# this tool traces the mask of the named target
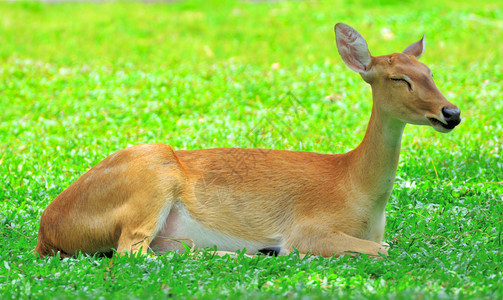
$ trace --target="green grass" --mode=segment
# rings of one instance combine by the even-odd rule
[[[415,2],[375,1],[365,0],[351,5],[336,1],[221,2],[211,1],[145,4],[141,3],[72,4],[0,3],[0,252],[0,293],[3,298],[120,298],[138,298],[163,296],[213,298],[290,298],[317,297],[396,298],[502,298],[503,186],[502,138],[503,134],[502,66],[503,54],[503,12],[498,1],[471,1],[458,4],[444,0]],[[192,255],[170,253],[161,257],[115,257],[111,267],[110,259],[81,256],[75,259],[36,258],[32,253],[36,243],[39,218],[44,208],[68,185],[109,154],[130,145],[155,142],[169,143],[177,149],[220,147],[255,147],[337,153],[354,148],[361,141],[370,115],[371,101],[369,87],[340,60],[334,44],[333,25],[337,22],[349,23],[364,35],[374,56],[400,51],[426,33],[427,49],[422,61],[432,68],[439,89],[462,110],[463,123],[447,136],[426,127],[406,126],[396,184],[387,209],[386,239],[391,245],[388,258],[379,262],[363,256],[355,259],[311,257],[300,261],[293,256],[275,258],[213,257],[207,253]]]

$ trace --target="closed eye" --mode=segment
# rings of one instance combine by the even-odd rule
[[[389,78],[394,81],[399,81],[397,82],[401,81],[405,82],[408,86],[408,88],[411,92],[412,91],[412,87],[409,81],[405,79],[401,78]]]

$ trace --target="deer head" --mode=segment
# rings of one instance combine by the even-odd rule
[[[460,109],[448,101],[438,89],[433,80],[431,70],[424,64],[418,61],[425,50],[425,37],[407,47],[403,52],[394,54],[374,57],[370,53],[365,39],[354,29],[346,24],[339,23],[334,26],[338,51],[344,62],[353,70],[359,73],[365,81],[371,85],[374,102],[374,108],[390,117],[405,123],[420,125],[429,125],[439,132],[449,132],[461,122]]]

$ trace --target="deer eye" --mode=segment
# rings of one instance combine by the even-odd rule
[[[407,85],[409,90],[412,91],[412,86],[409,81],[403,78],[390,78],[391,80],[399,82],[405,82]]]

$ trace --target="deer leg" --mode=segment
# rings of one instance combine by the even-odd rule
[[[306,253],[326,257],[344,255],[352,255],[365,254],[378,257],[380,253],[387,256],[387,246],[372,241],[360,239],[335,230],[329,234],[320,234],[318,229],[316,233],[315,231],[303,228],[304,234],[291,238],[287,239],[284,245],[286,249],[292,251],[294,246],[304,257]]]
[[[59,195],[46,209],[42,215],[39,231],[39,240],[35,250],[40,256],[51,255],[57,252],[71,256],[78,252],[91,254],[108,251],[114,248],[119,251],[146,252],[153,237],[164,225],[172,205],[177,199],[181,199],[186,188],[186,177],[176,155],[169,146],[158,144],[142,145],[125,149],[111,155],[90,170]]]
[[[150,244],[165,222],[171,208],[171,203],[167,203],[162,207],[151,210],[151,208],[145,210],[138,207],[135,209],[128,210],[127,214],[123,214],[122,219],[124,220],[117,246],[117,252],[122,254],[127,252],[136,253],[140,251],[143,255],[148,252]]]

